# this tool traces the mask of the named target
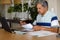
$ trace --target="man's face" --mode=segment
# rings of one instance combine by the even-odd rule
[[[45,12],[46,10],[47,9],[40,4],[37,4],[37,9],[38,13],[42,14],[42,16]]]

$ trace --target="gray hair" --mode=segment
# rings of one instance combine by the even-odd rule
[[[39,2],[43,7],[48,7],[48,2],[44,0],[37,0],[36,2],[36,6]]]

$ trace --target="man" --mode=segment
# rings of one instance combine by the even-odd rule
[[[42,1],[38,0],[36,3],[37,10],[39,14],[38,14],[36,19],[34,23],[33,24],[35,25],[33,29],[36,30],[46,30],[56,32],[57,30],[57,29],[50,27],[53,26],[59,26],[58,19],[56,15],[54,15],[56,14],[48,10],[48,2],[43,0]]]

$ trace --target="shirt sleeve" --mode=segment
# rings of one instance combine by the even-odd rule
[[[33,25],[36,25],[36,19],[33,23]]]
[[[59,24],[57,16],[56,16],[52,18],[51,21],[51,26],[59,26]]]

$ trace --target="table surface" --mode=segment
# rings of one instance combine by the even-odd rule
[[[10,33],[2,29],[0,29],[0,40],[56,40],[56,36],[54,35],[43,37],[32,36],[27,34],[23,34],[23,35],[18,34]]]

